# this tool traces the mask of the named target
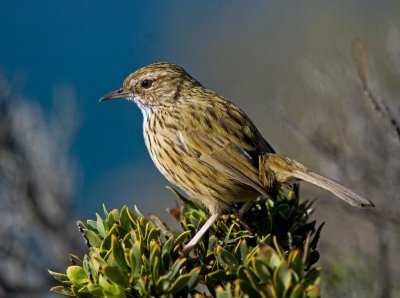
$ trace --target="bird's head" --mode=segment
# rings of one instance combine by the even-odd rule
[[[125,98],[133,101],[138,104],[141,109],[145,108],[154,107],[173,105],[182,98],[181,94],[183,89],[190,91],[191,87],[200,86],[200,84],[188,74],[186,72],[183,68],[175,64],[167,63],[155,63],[141,68],[130,74],[124,81],[122,87],[107,94],[100,99],[100,101],[115,99],[120,98]]]

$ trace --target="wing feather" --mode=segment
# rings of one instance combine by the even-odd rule
[[[274,153],[272,147],[266,142],[248,117],[239,109],[229,103],[232,106],[221,106],[217,104],[213,109],[212,115],[206,114],[211,108],[196,107],[204,110],[204,114],[198,111],[197,115],[207,115],[204,119],[198,117],[194,117],[190,114],[181,116],[192,121],[191,125],[186,127],[184,125],[178,132],[178,140],[183,148],[187,148],[187,154],[189,154],[213,168],[224,173],[233,179],[242,183],[248,185],[267,197],[268,194],[260,178],[259,172],[259,156],[263,153]]]

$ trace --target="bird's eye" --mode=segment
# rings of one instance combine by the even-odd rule
[[[146,89],[150,88],[152,84],[152,81],[147,79],[145,79],[141,82],[141,86]]]

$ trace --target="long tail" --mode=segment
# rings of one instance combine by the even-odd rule
[[[339,198],[352,205],[358,207],[373,207],[374,205],[372,202],[362,196],[343,186],[334,181],[317,174],[313,172],[304,172],[294,171],[293,176],[297,178],[311,183],[329,191],[335,195]]]
[[[373,207],[374,205],[371,201],[336,182],[313,172],[308,171],[303,165],[296,161],[287,157],[274,154],[268,154],[264,161],[266,166],[270,168],[275,174],[278,180],[282,183],[288,182],[296,178],[302,180],[306,181],[329,191],[352,206],[361,207]]]

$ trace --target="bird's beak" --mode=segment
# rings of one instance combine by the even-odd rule
[[[130,91],[123,88],[122,88],[115,90],[105,95],[99,100],[100,102],[102,101],[114,99],[132,97],[133,95],[134,94]]]

